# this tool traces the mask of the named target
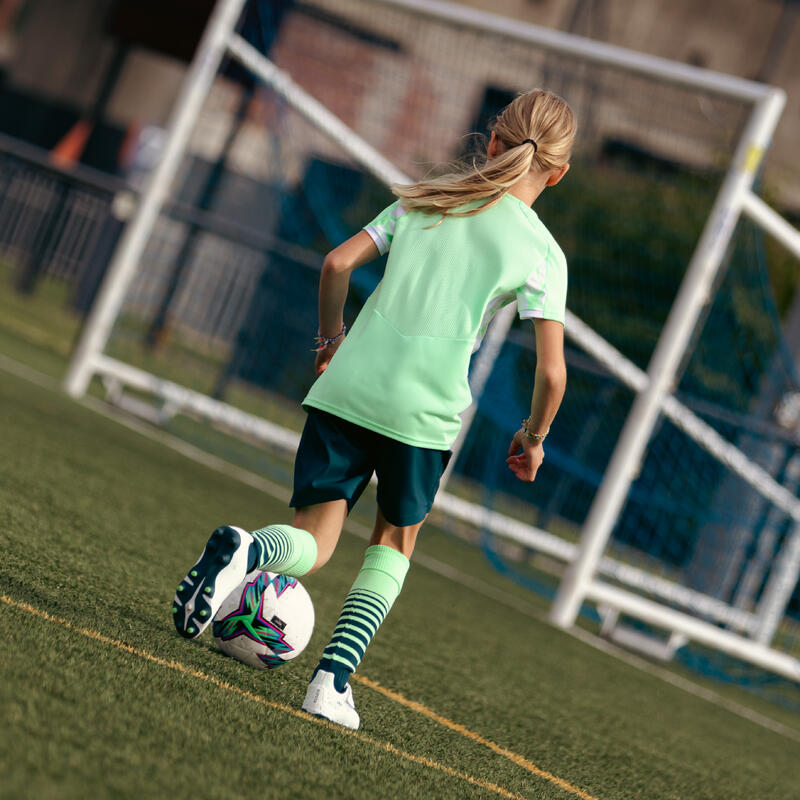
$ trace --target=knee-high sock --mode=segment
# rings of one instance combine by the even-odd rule
[[[284,574],[294,577],[302,577],[313,567],[317,557],[317,546],[314,537],[307,531],[287,525],[273,525],[251,532],[253,539],[249,552],[248,571],[256,568]]]
[[[337,690],[343,691],[351,673],[356,670],[369,643],[391,608],[402,587],[404,579],[409,567],[409,560],[399,551],[384,545],[373,545],[366,550],[363,564],[347,597],[332,637],[317,668],[332,672]]]

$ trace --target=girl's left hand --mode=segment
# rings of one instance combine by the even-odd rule
[[[537,472],[543,461],[544,453],[542,442],[529,439],[521,428],[513,437],[509,447],[506,462],[509,468],[520,481],[531,482],[535,479]]]

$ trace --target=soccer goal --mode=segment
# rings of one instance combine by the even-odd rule
[[[496,566],[554,592],[552,620],[570,627],[583,606],[598,618],[606,635],[668,658],[690,641],[797,681],[800,676],[797,580],[800,569],[800,463],[796,455],[800,426],[776,414],[800,389],[784,327],[800,313],[800,302],[772,290],[777,277],[795,274],[800,235],[753,191],[786,98],[781,90],[446,3],[416,0],[315,0],[276,4],[256,43],[236,31],[246,0],[218,0],[177,101],[160,158],[133,210],[79,342],[64,387],[79,397],[100,377],[111,400],[161,423],[179,416],[199,418],[243,437],[292,451],[300,437],[296,404],[311,382],[307,341],[316,328],[316,284],[323,253],[356,231],[392,199],[387,186],[419,177],[433,165],[473,153],[474,137],[516,93],[541,84],[566,96],[578,116],[580,132],[569,178],[538,201],[535,208],[562,245],[570,261],[568,395],[548,441],[547,464],[532,487],[517,485],[503,474],[503,451],[528,406],[534,363],[532,333],[508,309],[498,314],[470,372],[473,397],[437,509],[446,525],[470,525]],[[217,74],[224,59],[235,62],[261,81],[254,94]],[[362,302],[380,280],[381,264],[353,273],[353,302]]]

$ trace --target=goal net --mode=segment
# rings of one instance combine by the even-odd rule
[[[580,553],[579,539],[637,397],[649,387],[647,369],[699,246],[722,248],[693,332],[639,459],[627,468],[633,477],[582,594],[588,612],[608,635],[656,654],[712,664],[710,653],[725,651],[727,673],[746,661],[795,680],[800,673],[798,566],[800,562],[797,356],[785,336],[786,324],[800,325],[793,257],[744,217],[731,231],[708,229],[721,195],[740,172],[748,189],[782,105],[767,88],[449,5],[408,0],[320,0],[274,3],[255,31],[230,34],[243,0],[223,0],[215,13],[220,32],[200,47],[241,63],[262,80],[254,89],[212,74],[203,86],[199,54],[170,133],[174,145],[152,178],[121,246],[136,261],[107,278],[118,288],[102,292],[71,374],[71,392],[81,393],[90,374],[102,379],[110,399],[176,430],[204,419],[220,431],[291,453],[304,419],[298,405],[313,379],[309,340],[316,330],[316,290],[322,257],[392,201],[389,182],[420,177],[439,164],[478,153],[490,119],[519,92],[542,85],[564,95],[576,112],[580,130],[569,176],[536,202],[536,211],[565,250],[570,267],[567,396],[546,444],[546,462],[532,486],[513,481],[503,466],[508,441],[529,408],[535,360],[533,328],[507,315],[495,322],[494,348],[474,360],[472,382],[477,399],[447,487],[436,502],[439,523],[474,539],[498,569],[545,595],[554,596],[565,567]],[[382,260],[353,273],[348,322],[381,278]],[[757,108],[770,118],[753,127]]]

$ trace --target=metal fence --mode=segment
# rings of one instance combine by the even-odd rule
[[[84,167],[65,170],[50,162],[47,152],[5,136],[0,136],[0,257],[15,268],[15,283],[18,291],[32,293],[39,278],[47,277],[66,282],[77,290],[88,269],[100,259],[107,258],[118,234],[119,223],[113,212],[114,198],[121,192],[130,193],[130,188],[124,181]]]
[[[75,309],[84,315],[90,308],[122,229],[138,201],[139,190],[125,180],[78,165],[67,170],[54,164],[44,150],[0,134],[0,259],[12,266],[16,290],[30,295],[42,278],[68,284]],[[247,300],[270,255],[279,255],[305,267],[319,270],[321,258],[317,253],[241,223],[224,214],[201,209],[184,199],[169,203],[156,225],[153,238],[142,264],[131,299],[141,312],[194,334],[227,344],[238,333],[247,310]],[[202,281],[204,296],[225,300],[225,313],[197,313],[197,304],[185,303],[184,292],[176,292],[175,287],[186,280]],[[184,167],[187,185],[197,164],[189,159]],[[241,295],[239,303],[230,303],[231,291]]]

